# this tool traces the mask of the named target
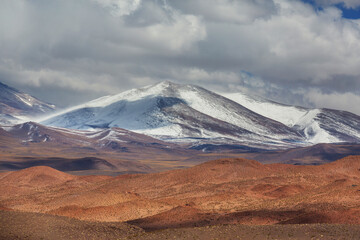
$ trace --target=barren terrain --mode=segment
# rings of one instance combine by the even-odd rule
[[[198,239],[202,240],[217,239],[231,240],[234,239],[252,239],[256,240],[271,239],[316,239],[357,240],[360,235],[360,229],[358,225],[309,224],[289,225],[223,225],[200,227],[170,229],[148,232],[138,227],[123,223],[90,222],[45,214],[5,211],[0,211],[0,239],[21,239],[36,240],[40,239],[63,240],[95,240],[104,239],[108,240],[115,239],[157,239],[161,240],[166,239]]]
[[[0,208],[20,211],[44,213],[75,218],[82,220],[109,222],[127,222],[147,230],[166,229],[166,228],[204,226],[224,224],[250,224],[254,225],[275,224],[333,223],[340,224],[360,224],[360,159],[357,155],[334,162],[318,166],[299,166],[280,164],[272,164],[264,165],[252,160],[240,159],[224,159],[207,162],[191,168],[150,174],[136,174],[113,177],[109,176],[75,176],[47,167],[34,167],[18,171],[0,173]]]

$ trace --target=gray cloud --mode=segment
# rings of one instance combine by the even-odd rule
[[[186,0],[180,1],[142,0],[80,0],[76,1],[64,0],[49,1],[3,0],[0,9],[0,81],[27,91],[45,100],[62,105],[70,105],[101,96],[165,80],[202,85],[216,91],[249,91],[288,103],[341,108],[357,112],[354,101],[344,104],[348,99],[357,100],[360,87],[360,71],[358,67],[360,60],[360,21],[343,19],[339,8],[327,7],[317,13],[311,6],[295,0],[246,0],[242,1],[226,0]],[[326,100],[330,96],[343,96],[343,105]],[[347,1],[348,7],[354,6],[355,2]]]
[[[191,14],[203,16],[206,20],[210,22],[221,23],[246,24],[251,23],[258,19],[269,19],[272,15],[276,13],[276,6],[273,0],[244,0],[240,1],[234,0],[210,0],[206,1],[202,0],[188,0],[176,1],[172,0],[174,1],[169,1],[173,6]]]

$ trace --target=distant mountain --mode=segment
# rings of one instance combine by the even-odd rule
[[[28,167],[41,165],[54,167],[59,170],[70,171],[87,170],[105,170],[110,172],[102,172],[106,174],[134,173],[155,171],[143,162],[146,161],[151,165],[155,166],[156,170],[162,169],[175,168],[179,166],[189,165],[185,162],[176,164],[169,163],[163,164],[157,164],[156,161],[160,159],[164,161],[171,159],[171,161],[186,159],[194,155],[196,151],[183,148],[175,144],[166,142],[141,134],[118,128],[100,129],[90,131],[66,129],[45,126],[34,122],[28,122],[10,126],[4,126],[0,127],[0,170],[14,170]],[[92,175],[93,172],[86,172]]]
[[[30,95],[22,92],[14,88],[8,86],[0,82],[0,124],[4,124],[15,123],[22,119],[30,116],[34,116],[43,114],[48,113],[55,110],[55,106],[41,101]]]
[[[176,84],[169,82],[161,82],[161,83],[143,88],[130,90],[116,95],[103,97],[82,105],[74,107],[56,116],[50,118],[42,122],[43,124],[65,128],[80,129],[102,128],[119,127],[140,133],[150,135],[165,140],[185,141],[187,142],[212,139],[219,141],[235,140],[250,145],[283,146],[302,141],[302,136],[295,130],[279,122],[258,114],[233,101],[198,86]]]
[[[292,148],[283,150],[265,151],[248,151],[246,152],[241,149],[236,149],[236,145],[231,146],[234,148],[226,148],[220,145],[216,146],[219,149],[212,149],[212,155],[214,152],[221,153],[225,158],[227,154],[239,157],[255,160],[260,162],[264,164],[279,163],[298,165],[319,165],[335,161],[345,157],[350,156],[360,155],[360,143],[322,143],[304,147]]]
[[[349,112],[329,109],[312,109],[295,106],[286,105],[271,101],[257,96],[253,96],[243,93],[232,93],[230,94],[221,94],[225,97],[232,100],[254,112],[282,123],[291,128],[297,131],[306,138],[304,140],[314,144],[319,143],[352,142],[360,142],[360,116],[354,114]]]
[[[137,149],[140,145],[144,148],[148,147],[152,148],[165,149],[175,146],[170,143],[166,143],[148,136],[119,128],[100,129],[96,131],[86,131],[66,129],[50,127],[33,122],[28,122],[20,124],[4,127],[0,127],[0,131],[1,131],[21,142],[23,145],[29,143],[38,143],[45,142],[61,145],[69,145],[73,147],[92,147],[98,149],[107,149],[121,152],[125,152],[132,148],[131,146],[135,146]]]

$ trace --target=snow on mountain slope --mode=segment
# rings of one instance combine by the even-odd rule
[[[360,142],[360,116],[348,112],[328,109],[310,109],[294,106],[290,106],[278,103],[255,96],[250,96],[244,93],[232,93],[228,94],[221,94],[225,97],[232,100],[257,113],[280,122],[300,132],[308,142],[316,144],[317,143],[353,142]]]
[[[4,124],[15,123],[28,118],[26,117],[33,116],[48,113],[54,110],[55,106],[41,101],[33,97],[28,94],[21,92],[18,90],[8,86],[0,82],[0,123]]]
[[[205,138],[228,138],[251,142],[265,142],[281,144],[285,142],[301,142],[301,136],[294,130],[278,122],[260,115],[228,99],[200,87],[189,85],[181,85],[168,82],[161,83],[143,88],[130,90],[116,95],[103,97],[75,107],[43,121],[43,124],[54,126],[77,129],[120,127],[133,131],[168,139]]]
[[[285,105],[278,103],[262,98],[258,96],[251,96],[241,92],[237,93],[230,93],[220,94],[223,96],[238,103],[247,108],[259,114],[269,118],[273,119],[286,125],[292,127],[298,123],[299,119],[308,113],[308,109],[300,107],[292,106]]]
[[[360,142],[360,116],[354,114],[349,112],[329,109],[316,109],[310,111],[318,111],[313,121],[318,124],[319,128],[326,132],[332,138],[327,143],[336,142]],[[337,141],[332,139],[337,139]],[[324,140],[320,142],[325,142]]]

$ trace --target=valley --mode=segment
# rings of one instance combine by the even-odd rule
[[[220,240],[360,240],[360,0],[66,0],[0,0],[0,240],[144,240],[149,239]]]

